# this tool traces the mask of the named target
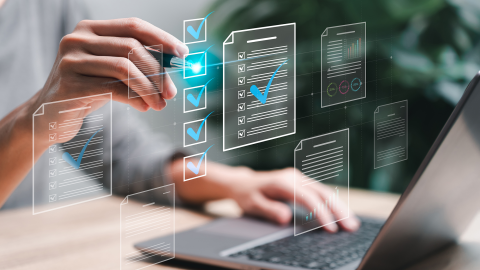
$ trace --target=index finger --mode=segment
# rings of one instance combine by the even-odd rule
[[[189,51],[188,47],[179,40],[170,34],[151,24],[138,18],[122,18],[124,19],[102,20],[83,21],[77,26],[81,28],[85,27],[91,29],[92,32],[100,36],[131,37],[136,39],[145,45],[154,45],[163,44],[163,49],[164,53],[172,54],[182,59]]]

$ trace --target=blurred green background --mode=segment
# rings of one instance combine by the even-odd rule
[[[286,0],[135,0],[86,0],[91,8],[93,19],[107,19],[136,16],[152,23],[182,40],[183,30],[183,20],[201,18],[214,11],[208,20],[208,42],[189,45],[191,52],[201,51],[213,44],[208,60],[210,64],[222,63],[222,43],[232,31],[279,24],[295,22],[297,31],[297,134],[222,153],[222,79],[221,66],[212,67],[205,79],[185,81],[180,74],[170,74],[178,89],[177,101],[171,101],[163,112],[150,111],[142,116],[152,131],[166,134],[178,148],[182,149],[182,123],[203,118],[206,114],[184,114],[182,110],[182,88],[202,84],[214,77],[208,95],[209,105],[208,112],[215,111],[209,123],[209,145],[216,144],[209,152],[209,160],[235,165],[245,165],[260,170],[268,170],[293,166],[293,151],[300,140],[345,128],[350,128],[350,186],[382,191],[403,192],[421,162],[461,96],[467,84],[480,69],[480,1],[476,0],[304,0],[300,1]],[[328,27],[366,21],[367,59],[367,98],[322,109],[320,105],[320,42],[322,32]],[[377,106],[408,99],[409,111],[409,160],[373,170],[373,113]],[[196,153],[206,150],[204,144],[185,149]],[[170,12],[161,12],[167,8]]]
[[[248,1],[218,1],[205,10],[205,14],[213,10],[222,18],[212,29],[216,39],[223,41],[231,31],[293,22],[297,23],[297,134],[248,147],[243,154],[237,157],[235,163],[246,165],[259,170],[265,170],[293,166],[293,149],[301,139],[345,128],[350,128],[350,186],[382,191],[403,192],[421,162],[461,96],[467,84],[479,70],[480,50],[480,1],[440,0],[373,0],[369,1],[313,0],[292,1],[282,0],[252,0]],[[367,22],[367,98],[322,109],[320,105],[320,56],[319,52],[321,33],[327,27],[357,22]],[[373,170],[373,112],[377,106],[407,99],[409,103],[409,160]]]

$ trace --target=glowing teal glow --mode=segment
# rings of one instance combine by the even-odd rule
[[[202,67],[200,63],[196,63],[192,64],[192,68],[191,66],[193,72],[195,73],[199,73]]]

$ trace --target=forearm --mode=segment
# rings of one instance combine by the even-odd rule
[[[28,102],[19,106],[0,121],[0,207],[4,204],[7,199],[21,181],[26,177],[32,166],[32,134],[31,115],[28,111],[27,106]],[[37,153],[43,153],[48,146],[37,146]],[[37,155],[34,160],[38,159],[40,155]]]
[[[208,162],[208,172],[206,176],[186,182],[183,181],[183,159],[178,159],[169,164],[169,172],[172,177],[174,183],[176,183],[176,188],[178,196],[186,203],[196,204],[203,203],[207,201],[233,197],[231,185],[239,184],[234,181],[229,181],[228,177],[233,179],[245,177],[246,179],[253,172],[251,169],[244,167],[232,167],[212,162]],[[186,170],[185,178],[187,179],[195,176],[190,170]]]

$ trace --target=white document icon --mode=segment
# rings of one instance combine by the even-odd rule
[[[308,189],[313,189],[313,185],[320,183],[331,185],[334,188],[328,198],[324,198],[315,203],[315,209],[306,209],[302,203],[303,199],[303,194],[295,195],[294,206],[294,236],[328,225],[321,222],[322,215],[332,212],[336,213],[334,223],[349,217],[349,129],[342,130],[306,139],[302,140],[295,149],[294,154],[294,160],[295,168],[299,170],[301,174],[295,174],[294,181],[295,194],[297,194],[297,190]],[[338,205],[343,202],[347,203],[346,211],[341,211]]]
[[[321,108],[326,107],[351,101],[367,97],[365,88],[366,76],[366,22],[361,23],[351,24],[326,28],[321,37],[321,65]]]
[[[378,106],[374,113],[374,167],[375,169],[409,159],[408,158],[408,100],[402,101],[380,106]]]
[[[111,113],[112,109],[112,93],[103,94],[42,104],[33,115],[33,157],[37,156],[35,146],[48,140],[51,145],[33,165],[33,215],[112,195],[111,163],[112,125]],[[91,106],[83,106],[79,104],[90,104],[95,100],[110,100],[100,109],[92,112],[85,117],[80,117],[85,110],[90,110]]]
[[[165,261],[175,257],[175,185],[171,184],[165,186],[152,189],[129,195],[125,197],[120,206],[121,240],[120,238],[121,259],[121,270],[139,270]],[[164,235],[169,235],[168,240],[153,245],[143,249],[158,255],[154,257],[134,248],[134,244]],[[157,201],[171,202],[172,206],[158,205]]]
[[[293,134],[296,130],[296,67],[296,43],[295,39],[296,31],[295,23],[236,31],[232,32],[223,44],[223,73],[224,77],[223,84],[224,101],[223,106],[223,150],[226,151]]]
[[[137,98],[142,96],[155,95],[163,92],[163,78],[164,68],[162,67],[163,63],[163,44],[144,47],[138,47],[131,50],[128,54],[128,59],[136,66],[128,66],[128,98]]]

